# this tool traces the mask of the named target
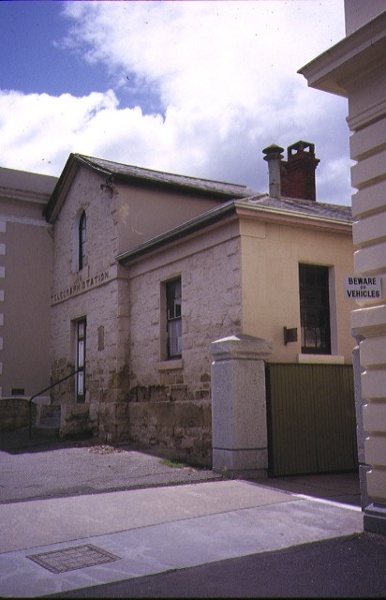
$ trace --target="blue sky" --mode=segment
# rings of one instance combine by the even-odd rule
[[[246,184],[261,193],[268,190],[267,164],[263,160],[262,149],[272,143],[286,147],[301,139],[314,143],[317,156],[321,161],[317,171],[317,196],[320,201],[350,204],[349,155],[346,100],[310,88],[297,70],[344,37],[344,0],[162,1],[106,1],[100,2],[84,1],[0,1],[0,166],[59,176],[70,152],[78,152],[135,165],[194,176]]]
[[[1,89],[19,90],[25,93],[48,93],[54,96],[69,93],[77,97],[86,95],[91,91],[103,92],[115,84],[115,78],[109,74],[108,67],[103,64],[91,64],[83,59],[82,46],[78,48],[67,48],[65,42],[72,20],[65,16],[66,2],[54,0],[38,1],[34,0],[24,1],[0,1],[0,50],[2,58]],[[157,95],[150,89],[147,93],[133,94],[133,84],[137,74],[128,72],[126,76],[126,84],[119,89],[120,107],[133,107],[140,101],[146,113],[159,107]]]

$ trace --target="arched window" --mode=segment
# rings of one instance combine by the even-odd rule
[[[78,267],[80,271],[85,267],[86,261],[86,215],[84,211],[80,214],[78,233]]]

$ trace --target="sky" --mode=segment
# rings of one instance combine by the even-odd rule
[[[304,77],[296,71],[345,37],[344,0],[267,0],[71,1],[0,1],[0,167],[60,176],[70,153],[79,153],[146,168],[219,181],[244,184],[261,193],[268,192],[268,169],[262,150],[273,143],[285,148],[300,140],[315,144],[315,153],[320,162],[316,172],[317,200],[324,202],[349,205],[351,201],[348,114],[347,99],[309,88]]]

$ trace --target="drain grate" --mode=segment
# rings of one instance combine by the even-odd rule
[[[57,574],[69,571],[112,562],[120,558],[102,549],[90,544],[83,545],[75,547],[32,555],[26,557],[30,559],[51,572]]]

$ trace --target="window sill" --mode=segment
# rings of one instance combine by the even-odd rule
[[[183,369],[183,360],[181,359],[171,359],[164,361],[160,361],[157,366],[159,371],[165,371],[170,370]]]
[[[345,364],[344,356],[340,355],[332,355],[310,354],[298,354],[298,363],[319,364]]]

